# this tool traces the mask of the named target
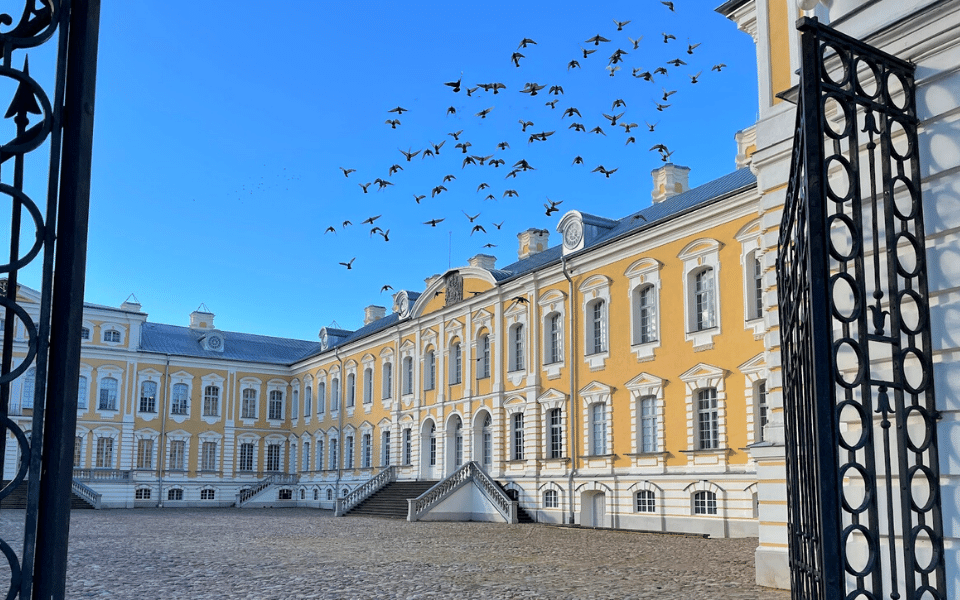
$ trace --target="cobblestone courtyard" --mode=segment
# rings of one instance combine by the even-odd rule
[[[67,598],[105,597],[123,599],[186,598],[358,598],[488,598],[615,599],[626,598],[757,599],[784,600],[789,593],[754,586],[753,555],[756,539],[725,540],[527,525],[468,523],[418,523],[357,517],[334,519],[331,512],[301,509],[140,509],[105,511],[76,511],[72,513]],[[0,514],[0,527],[6,539],[22,526],[23,511],[5,511]]]

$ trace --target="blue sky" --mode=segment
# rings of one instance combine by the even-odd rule
[[[564,210],[575,209],[616,219],[650,204],[651,172],[663,164],[651,145],[663,142],[673,153],[671,161],[691,168],[691,185],[698,185],[734,170],[735,132],[755,122],[757,102],[755,49],[749,36],[719,15],[711,2],[677,2],[673,13],[657,0],[606,2],[599,9],[583,3],[329,3],[292,1],[274,4],[236,0],[224,11],[221,3],[106,1],[102,10],[86,295],[86,301],[116,306],[134,292],[151,321],[187,325],[188,314],[203,302],[214,312],[220,329],[307,339],[334,321],[350,330],[360,326],[365,305],[392,306],[381,286],[421,291],[426,278],[481,252],[496,255],[498,267],[516,261],[517,233],[532,227],[550,229],[552,246],[560,241],[554,229]],[[466,155],[493,156],[506,162],[502,167],[462,165]],[[438,156],[406,160],[399,150],[421,150],[445,141]],[[669,71],[650,82],[631,76],[633,68],[651,71],[664,65]],[[628,134],[602,116],[624,112],[621,121],[640,125]],[[508,86],[498,94],[465,91],[487,81]],[[390,231],[388,243],[360,221],[381,214],[375,224]],[[613,78],[605,68],[617,48],[627,51]],[[536,169],[507,178],[513,164],[523,158]],[[510,59],[524,37],[538,42],[523,49],[519,68]],[[603,129],[606,136],[567,129],[572,122]],[[393,183],[384,191],[359,186],[378,177]],[[536,96],[519,93],[528,81],[547,86]],[[562,201],[561,212],[546,217],[543,202]],[[663,113],[655,110],[665,91],[676,90]],[[448,175],[456,176],[436,198],[430,192]],[[555,131],[546,141],[529,142],[529,133]],[[590,172],[599,165],[618,170],[609,178]],[[448,132],[473,145],[463,155]],[[584,42],[598,33],[612,41],[598,46]],[[472,235],[466,211],[485,229]],[[568,107],[577,107],[583,118],[562,117]],[[552,85],[563,86],[563,96],[547,95]],[[443,84],[462,78],[460,93]],[[399,116],[386,112],[398,105],[409,110]],[[384,120],[396,117],[402,122],[394,130]],[[519,120],[535,122],[524,134]],[[710,68],[721,61],[728,66],[719,73]],[[618,32],[614,19],[631,22]],[[445,219],[434,229],[423,221]],[[338,264],[355,258],[350,271]],[[665,65],[676,57],[689,64]],[[394,163],[404,170],[387,176]],[[474,115],[492,107],[485,120]],[[664,44],[664,31],[677,37]],[[340,167],[357,170],[345,177]]]

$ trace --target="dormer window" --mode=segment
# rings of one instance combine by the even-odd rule
[[[119,331],[115,330],[107,330],[103,332],[103,341],[107,343],[119,343],[121,340],[121,335]]]
[[[90,329],[86,327],[82,327],[81,329],[80,336],[82,340],[89,340],[91,336],[91,334]]]

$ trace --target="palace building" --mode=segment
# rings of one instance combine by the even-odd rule
[[[756,181],[747,167],[690,190],[689,169],[670,164],[654,171],[653,205],[618,220],[571,210],[559,221],[560,244],[550,245],[550,231],[531,229],[520,233],[517,260],[498,266],[496,257],[478,254],[465,266],[428,278],[424,289],[397,292],[392,307],[365,307],[364,327],[356,331],[323,328],[318,343],[217,330],[213,314],[201,305],[186,326],[151,323],[134,298],[117,308],[85,304],[75,466],[77,480],[100,495],[101,507],[172,506],[288,505],[334,508],[335,501],[392,464],[398,480],[440,481],[473,460],[537,521],[732,536],[757,536],[757,470],[745,447],[761,440],[767,415]],[[28,370],[13,387],[13,411],[29,430],[34,374]],[[16,445],[9,441],[6,476],[16,467]],[[27,305],[37,294],[22,285],[18,294]]]

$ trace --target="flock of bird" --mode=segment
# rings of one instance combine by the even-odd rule
[[[445,117],[487,128],[488,118],[516,124],[500,131],[501,141],[479,149],[471,141],[471,125],[447,132],[438,132],[434,139],[414,144],[396,137],[404,131],[404,122],[412,111],[400,104],[385,109],[384,127],[398,152],[396,161],[375,172],[361,167],[339,166],[342,176],[357,183],[357,194],[389,193],[404,172],[419,168],[426,160],[446,165],[445,174],[434,185],[412,193],[411,211],[427,200],[451,194],[455,188],[463,192],[462,176],[466,169],[483,171],[476,193],[484,193],[485,201],[519,200],[521,188],[510,182],[521,180],[529,171],[535,171],[533,152],[539,144],[552,144],[561,137],[573,147],[571,136],[582,135],[608,139],[619,135],[623,147],[647,145],[643,137],[653,142],[648,151],[655,152],[665,164],[675,152],[656,138],[658,125],[668,116],[676,94],[685,95],[684,86],[695,86],[710,73],[721,73],[726,66],[723,62],[704,62],[698,41],[679,42],[675,35],[665,32],[653,39],[624,35],[625,49],[617,46],[605,60],[593,55],[617,45],[617,32],[629,32],[631,21],[614,20],[615,32],[583,38],[575,57],[566,63],[566,73],[597,67],[599,62],[610,77],[629,76],[641,86],[652,95],[649,105],[639,106],[620,97],[609,99],[609,110],[591,110],[568,103],[563,84],[556,82],[527,81],[522,88],[511,90],[504,81],[487,81],[470,84],[463,74],[442,84],[437,91],[454,95],[455,101],[445,110]],[[369,236],[389,243],[391,229],[381,222],[383,212],[357,221],[345,220],[327,226],[323,235],[335,235],[349,228],[368,226]],[[471,239],[502,228],[505,222],[479,221],[485,210],[471,214],[462,209],[464,230]],[[504,111],[515,108],[515,103],[507,100],[512,92],[545,99],[539,114],[503,116]],[[658,64],[627,67],[631,60],[642,61],[649,43],[675,48],[676,58]],[[621,165],[592,164],[581,152],[570,157],[570,164],[600,175],[601,182],[620,172]],[[524,37],[508,58],[514,69],[523,69],[528,54],[532,56],[539,45],[534,39]],[[452,216],[426,213],[421,221],[424,227],[435,228],[442,223],[456,227]],[[560,211],[562,201],[546,200],[542,207],[547,218]],[[675,11],[674,2],[660,1],[667,16]],[[642,119],[628,115],[656,111],[658,117]],[[356,256],[338,264],[353,271]],[[487,249],[497,246],[489,241],[480,247]],[[380,293],[394,289],[391,285],[383,285]],[[466,102],[475,103],[475,108],[463,108]]]

